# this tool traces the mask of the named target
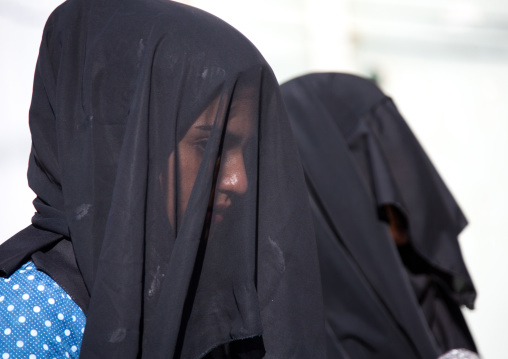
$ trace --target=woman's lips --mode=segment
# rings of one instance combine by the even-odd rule
[[[226,211],[229,206],[229,204],[223,203],[219,204],[214,205],[212,214],[213,216],[213,222],[215,223],[219,223],[223,221],[225,211]]]
[[[213,222],[219,224],[217,223],[221,223],[223,220],[223,214],[221,213],[214,213],[213,218]]]

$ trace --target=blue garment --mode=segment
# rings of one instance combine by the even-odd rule
[[[0,359],[29,359],[52,358],[78,358],[86,320],[84,313],[81,309],[57,283],[44,273],[37,270],[31,261],[24,265],[9,278],[0,279]]]

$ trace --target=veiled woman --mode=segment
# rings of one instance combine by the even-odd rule
[[[423,150],[391,100],[371,81],[352,75],[336,73],[315,73],[294,79],[282,85],[281,89],[302,159],[314,218],[323,285],[329,357],[362,358],[432,358],[455,349],[462,349],[463,358],[475,356],[476,347],[460,310],[461,304],[473,308],[476,292],[461,255],[457,237],[467,222],[460,209]]]
[[[316,249],[301,168],[274,74],[254,46],[232,27],[205,12],[174,2],[154,0],[68,0],[53,12],[45,27],[35,74],[30,123],[33,142],[28,171],[29,184],[37,196],[34,202],[37,211],[30,226],[0,246],[0,267],[7,281],[27,270],[19,267],[28,261],[58,284],[82,310],[87,319],[81,347],[59,352],[87,358],[235,358],[299,358],[324,357],[322,309]],[[27,356],[33,347],[56,350],[67,334],[55,336],[42,325],[35,336],[28,335],[12,348]],[[39,313],[52,312],[46,306],[20,324],[2,307],[8,300],[23,302],[12,287],[4,284],[13,299],[5,298],[0,308],[19,330]]]

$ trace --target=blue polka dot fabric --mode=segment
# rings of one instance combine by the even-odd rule
[[[9,359],[72,358],[78,358],[86,320],[85,315],[79,307],[56,282],[44,273],[37,270],[31,261],[24,265],[9,278],[0,278],[0,359]]]

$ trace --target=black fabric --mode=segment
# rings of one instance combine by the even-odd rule
[[[41,250],[49,249],[62,240],[64,236],[60,234],[49,231],[40,230],[32,225],[22,230],[1,245],[0,277],[8,277],[11,275],[28,260],[34,252]]]
[[[450,284],[454,280],[451,276],[438,271],[417,255],[413,248],[409,245],[399,246],[399,252],[406,268],[411,283],[428,324],[440,349],[447,351],[453,348],[464,348],[476,352],[477,350],[474,340],[469,330],[455,296],[450,293]]]
[[[67,240],[61,240],[53,247],[46,250],[34,252],[31,258],[39,271],[43,271],[54,279],[71,297],[82,309],[86,315],[89,302],[89,293],[78,269],[71,242]]]
[[[476,350],[459,308],[461,304],[473,305],[476,293],[462,258],[456,236],[466,224],[464,216],[417,141],[389,98],[371,82],[353,75],[321,72],[300,77],[281,85],[281,89],[302,159],[312,204],[321,268],[327,325],[329,356],[342,357],[331,352],[340,346],[351,358],[434,358],[452,348],[462,347]],[[407,255],[399,255],[390,233],[384,208],[388,204],[401,214],[401,225],[407,229],[409,242],[405,247],[427,265],[423,273],[407,265]],[[426,292],[417,276],[423,276],[434,289]]]
[[[83,297],[82,286],[65,286],[76,281],[64,270],[72,261],[60,261],[66,265],[48,265],[54,257],[67,258],[72,253],[90,301],[85,306],[87,318],[80,358],[201,358],[205,356],[240,358],[296,358],[325,357],[323,313],[316,247],[302,170],[274,74],[254,46],[233,28],[208,13],[174,2],[154,0],[68,0],[53,12],[45,27],[36,68],[30,118],[32,148],[28,172],[29,184],[37,196],[32,226],[0,246],[0,265],[8,275],[25,258],[31,257],[75,297]],[[16,261],[5,248],[16,248]]]

